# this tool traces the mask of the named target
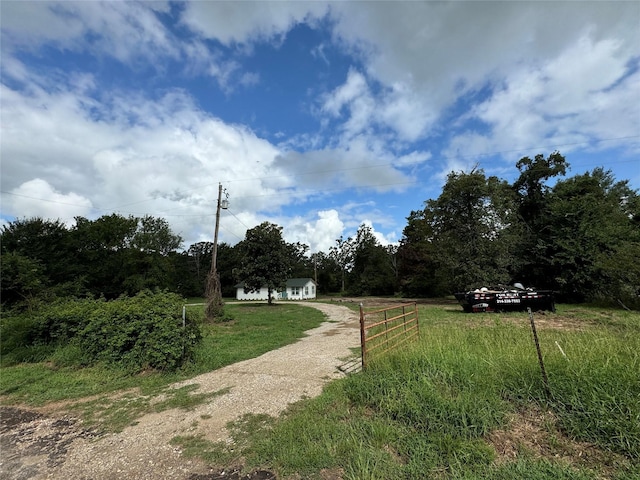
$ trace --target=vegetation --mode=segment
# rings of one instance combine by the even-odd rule
[[[235,444],[214,444],[200,437],[182,436],[173,440],[185,453],[219,465],[235,465],[244,460],[248,468],[270,468],[281,476],[296,475],[302,478],[322,478],[321,472],[334,472],[346,479],[446,478],[535,479],[630,479],[640,477],[640,317],[636,312],[559,304],[558,312],[538,318],[538,330],[552,396],[546,398],[526,313],[465,315],[456,305],[422,305],[420,311],[422,338],[417,342],[373,362],[366,371],[329,384],[321,396],[294,404],[282,418],[247,415],[231,426]],[[152,299],[158,304],[175,300],[174,295],[146,292],[136,297],[113,302],[85,300],[55,303],[35,315],[21,317],[32,322],[20,324],[15,316],[2,318],[3,364],[0,386],[3,401],[35,404],[74,399],[70,407],[83,417],[86,423],[107,431],[119,431],[146,413],[173,408],[190,409],[225,391],[196,395],[194,385],[172,390],[167,385],[257,355],[294,341],[324,319],[317,310],[294,304],[227,304],[227,322],[203,324],[203,307],[191,307],[186,318],[201,329],[201,343],[194,345],[189,361],[173,371],[146,371],[135,375],[128,362],[114,362],[107,356],[81,369],[76,361],[83,352],[71,348],[92,320],[110,329],[105,312],[92,314],[92,310],[122,302],[113,318],[135,323],[137,306],[153,312]],[[31,338],[31,347],[17,340]]]
[[[423,340],[375,362],[364,372],[331,384],[321,397],[295,405],[281,420],[248,416],[234,426],[235,449],[191,437],[175,438],[187,453],[224,465],[244,459],[251,465],[267,466],[285,475],[318,476],[322,469],[336,470],[345,479],[442,478],[460,479],[561,478],[640,478],[640,316],[640,261],[640,195],[602,168],[564,179],[570,165],[556,152],[518,160],[519,176],[512,184],[478,170],[450,173],[439,197],[410,213],[399,246],[381,246],[368,225],[361,225],[353,238],[339,238],[329,252],[307,256],[308,246],[284,242],[281,227],[267,222],[247,231],[246,239],[235,246],[219,245],[217,266],[224,295],[233,296],[235,283],[278,290],[289,277],[318,277],[320,294],[439,296],[476,286],[519,282],[556,291],[560,300],[621,305],[625,310],[603,310],[593,307],[563,307],[543,320],[551,325],[539,329],[552,396],[546,397],[527,328],[521,313],[465,316],[458,308],[423,307]],[[71,228],[58,220],[18,219],[4,226],[0,236],[2,317],[0,321],[1,395],[9,401],[37,404],[98,394],[98,399],[78,404],[86,421],[117,431],[152,409],[191,408],[209,397],[194,395],[188,388],[168,391],[168,384],[248,358],[292,342],[324,319],[318,311],[287,303],[273,307],[228,305],[222,322],[207,325],[200,310],[189,310],[183,325],[183,297],[203,295],[213,244],[201,241],[180,252],[182,241],[162,218],[110,215],[90,220],[79,216]],[[104,394],[139,387],[115,400]]]
[[[281,227],[267,222],[247,231],[247,237],[235,246],[218,245],[217,265],[223,296],[235,296],[235,285],[242,281],[251,290],[266,285],[275,291],[290,277],[318,278],[318,292],[352,295],[401,295],[420,297],[439,297],[473,287],[517,283],[556,291],[560,301],[584,302],[596,300],[640,310],[640,217],[640,195],[624,181],[616,181],[610,172],[601,168],[565,179],[569,164],[559,152],[547,156],[524,157],[516,163],[521,175],[511,184],[496,177],[487,177],[482,169],[450,173],[439,197],[425,202],[424,208],[410,212],[399,246],[383,246],[376,239],[371,228],[363,223],[353,237],[340,237],[329,251],[307,255],[307,245],[285,243]],[[37,218],[16,220],[3,227],[0,237],[2,262],[2,306],[29,309],[33,303],[70,296],[113,299],[123,295],[133,296],[143,289],[163,289],[185,296],[203,296],[211,262],[212,242],[198,242],[179,252],[182,239],[171,231],[165,219],[111,215],[92,220],[79,217],[71,228],[61,222]]]
[[[295,341],[303,336],[303,332],[319,325],[326,318],[316,309],[295,304],[280,304],[271,308],[258,304],[228,304],[225,309],[228,317],[225,323],[205,324],[203,306],[187,308],[187,324],[197,326],[201,333],[201,340],[193,346],[187,361],[175,370],[145,370],[141,372],[123,368],[123,362],[110,362],[108,357],[84,367],[77,360],[83,358],[83,352],[74,347],[74,341],[47,341],[26,332],[41,332],[40,323],[19,324],[25,317],[3,317],[0,324],[2,331],[2,374],[0,378],[0,393],[6,401],[27,403],[37,405],[54,401],[79,399],[87,396],[102,395],[119,390],[140,387],[142,395],[156,395],[168,385],[233,363],[257,356]],[[90,309],[92,303],[83,301],[52,308],[49,312],[66,312],[67,325],[77,325],[76,319],[83,318],[82,311]],[[154,297],[163,296],[144,294],[141,303],[147,302]],[[127,303],[132,310],[140,299],[128,299]],[[41,314],[38,319],[53,318]],[[31,339],[31,344],[26,343],[24,339]],[[105,400],[109,407],[113,401]],[[182,331],[181,325],[175,330]],[[183,307],[180,302],[178,312]]]
[[[398,253],[402,291],[412,295],[439,296],[481,285],[522,283],[526,286],[551,289],[557,292],[560,300],[578,302],[600,300],[622,303],[630,308],[640,308],[640,264],[631,260],[640,257],[640,196],[628,187],[628,181],[616,182],[611,173],[600,168],[565,180],[554,178],[565,173],[568,165],[564,157],[556,152],[546,158],[540,154],[533,159],[526,157],[517,162],[521,175],[512,185],[493,177],[487,178],[481,169],[467,173],[450,173],[439,199],[426,201],[424,210],[411,212]],[[553,188],[546,184],[552,179],[557,180]]]
[[[125,371],[138,372],[146,369],[175,370],[188,361],[200,339],[199,327],[191,320],[184,322],[181,317],[183,300],[175,294],[144,291],[131,298],[122,298],[108,302],[103,299],[97,300],[59,300],[51,304],[42,304],[36,311],[18,312],[3,316],[1,325],[2,365],[24,362],[36,362],[50,359],[59,366],[82,367],[102,363],[119,367]]]
[[[321,396],[295,404],[279,420],[263,416],[246,416],[231,426],[235,444],[215,444],[198,437],[176,437],[173,442],[181,446],[187,455],[198,456],[214,464],[231,465],[245,458],[250,468],[271,468],[284,478],[324,478],[320,472],[336,472],[346,479],[446,478],[451,479],[556,479],[637,478],[640,474],[640,318],[637,313],[561,305],[558,313],[545,316],[538,328],[553,397],[546,399],[526,314],[469,314],[444,306],[427,306],[420,308],[423,335],[420,341],[373,363],[366,371],[329,384]]]
[[[273,293],[283,286],[291,276],[293,262],[306,251],[306,247],[295,244],[287,244],[282,237],[282,227],[267,222],[260,225],[246,232],[245,240],[239,243],[237,247],[240,253],[240,263],[235,272],[237,278],[242,279],[245,292],[259,291],[262,287],[266,287],[268,291],[268,302],[271,306],[273,299]],[[299,255],[298,247],[302,248]]]

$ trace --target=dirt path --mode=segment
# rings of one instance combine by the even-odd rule
[[[198,389],[191,393],[209,393],[228,389],[227,393],[217,396],[189,411],[175,409],[146,415],[122,432],[98,437],[90,431],[84,430],[76,420],[70,417],[49,417],[33,412],[13,412],[16,416],[23,415],[22,421],[7,421],[4,417],[0,429],[0,478],[13,480],[32,479],[182,479],[213,478],[210,467],[199,461],[182,458],[180,449],[168,443],[177,435],[203,435],[211,441],[228,441],[228,434],[225,425],[247,413],[278,415],[292,402],[319,395],[327,382],[344,375],[338,368],[351,353],[350,349],[359,345],[358,316],[345,306],[315,303],[304,303],[320,310],[331,320],[307,332],[307,336],[295,343],[267,353],[259,357],[237,363],[174,385],[178,388],[189,384],[198,384]]]

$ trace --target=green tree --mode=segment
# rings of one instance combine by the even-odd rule
[[[345,240],[342,236],[338,239],[336,239],[336,245],[331,247],[329,253],[329,257],[340,267],[341,281],[341,285],[340,289],[341,293],[345,293],[345,283],[346,277],[353,267],[355,248],[354,240],[350,237]]]
[[[519,217],[524,229],[522,233],[519,249],[521,253],[521,267],[517,277],[524,285],[549,288],[553,286],[550,264],[552,254],[548,206],[550,187],[548,183],[553,177],[564,176],[569,165],[563,155],[556,151],[546,158],[541,154],[536,155],[533,160],[528,157],[524,157],[515,164],[521,173],[512,186],[517,196]]]
[[[49,220],[37,217],[26,219],[17,219],[4,226],[0,237],[1,253],[7,253],[11,252],[38,262],[45,281],[43,286],[58,287],[66,283],[72,278],[76,277],[77,272],[75,263],[69,260],[73,257],[73,246],[70,233],[64,223],[59,220]]]
[[[350,272],[350,291],[358,295],[388,295],[394,293],[395,279],[392,259],[388,250],[380,244],[374,235],[371,226],[362,224],[357,231],[353,244],[353,266]]]
[[[131,247],[137,229],[138,219],[132,216],[126,217],[116,214],[110,214],[92,220],[82,217],[75,217],[76,223],[72,231],[76,253],[76,260],[81,271],[86,280],[89,291],[95,296],[102,295],[109,299],[116,298],[126,292],[125,283],[129,276],[137,274],[137,269],[134,265]]]
[[[313,265],[313,278],[317,278],[318,288],[318,292],[324,293],[337,292],[341,290],[342,269],[337,263],[335,259],[325,252],[317,252],[312,255],[310,260]]]
[[[144,217],[138,219],[137,229],[132,239],[132,247],[137,250],[147,253],[151,253],[165,256],[172,252],[176,251],[182,245],[182,238],[172,232],[169,224],[164,218],[156,218],[146,214]]]
[[[427,225],[419,228],[411,227],[422,235],[421,254],[431,255],[431,264],[434,269],[433,274],[438,280],[437,292],[442,293],[469,288],[481,284],[487,285],[510,282],[518,263],[516,248],[519,240],[515,199],[512,190],[506,182],[495,177],[486,177],[482,169],[475,169],[468,173],[450,173],[441,194],[437,199],[427,201],[422,217],[415,217],[413,221],[425,221]]]
[[[291,271],[291,278],[313,278],[314,269],[312,260],[308,254],[309,246],[300,242],[288,244],[290,251],[290,256],[292,260]]]
[[[428,221],[424,210],[412,211],[407,219],[407,224],[403,231],[403,236],[400,241],[397,254],[400,283],[400,287],[403,293],[410,296],[438,296],[450,293],[446,288],[440,289],[439,285],[446,283],[436,277],[438,271],[436,261],[437,256],[435,253],[433,225]]]
[[[611,172],[596,167],[592,172],[559,181],[548,195],[545,236],[548,273],[562,297],[568,300],[579,301],[596,298],[621,299],[633,299],[635,292],[640,286],[640,226],[640,200],[637,193],[628,187],[628,181],[616,182]]]
[[[290,276],[293,260],[291,254],[294,248],[285,242],[282,236],[282,227],[268,222],[263,223],[247,231],[244,240],[237,245],[241,255],[240,267],[236,269],[236,276],[239,281],[244,283],[245,292],[258,291],[263,287],[268,288],[268,303],[272,304],[273,292],[283,287]]]
[[[14,252],[7,252],[0,255],[0,260],[2,269],[1,290],[2,304],[9,306],[23,304],[26,308],[31,309],[35,301],[43,296],[45,288],[48,280],[44,274],[38,261]]]

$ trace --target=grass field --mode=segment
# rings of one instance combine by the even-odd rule
[[[236,443],[232,451],[223,445],[189,442],[195,439],[175,439],[187,453],[221,465],[246,460],[248,468],[271,468],[284,478],[290,475],[298,478],[391,479],[435,478],[460,479],[640,479],[640,313],[561,305],[556,313],[536,317],[552,397],[546,398],[527,314],[465,314],[452,305],[425,305],[420,308],[422,336],[418,342],[373,363],[366,371],[329,384],[322,396],[293,405],[281,419],[245,418],[233,426]]]
[[[559,305],[557,312],[535,317],[552,396],[546,397],[527,313],[466,314],[454,304],[420,304],[421,339],[377,360],[364,371],[330,383],[320,397],[299,402],[278,419],[262,416],[246,416],[231,426],[235,444],[214,444],[199,438],[174,438],[186,456],[200,457],[220,467],[244,463],[247,469],[266,468],[278,473],[278,478],[400,479],[430,478],[439,479],[640,479],[640,313],[576,305]],[[132,377],[105,368],[77,369],[57,368],[51,361],[3,368],[0,383],[3,402],[39,404],[96,395],[96,401],[82,412],[88,422],[107,422],[113,431],[124,427],[137,415],[153,409],[182,408],[208,399],[196,397],[186,389],[179,389],[159,405],[151,406],[146,397],[165,391],[166,385],[273,349],[299,338],[303,331],[318,325],[324,317],[312,308],[283,303],[275,307],[230,304],[225,307],[233,321],[205,326],[203,342],[190,365],[176,374],[164,375],[150,372]],[[99,394],[125,390],[119,401],[103,404]],[[126,389],[141,387],[137,395],[128,395]]]

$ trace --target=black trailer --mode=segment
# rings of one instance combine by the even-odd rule
[[[522,288],[519,286],[500,286],[496,287],[484,287],[464,292],[459,292],[454,294],[456,298],[463,308],[464,312],[490,312],[513,311],[524,311],[530,308],[534,311],[544,310],[555,312],[555,304],[554,295],[552,290],[538,290],[531,288]]]

